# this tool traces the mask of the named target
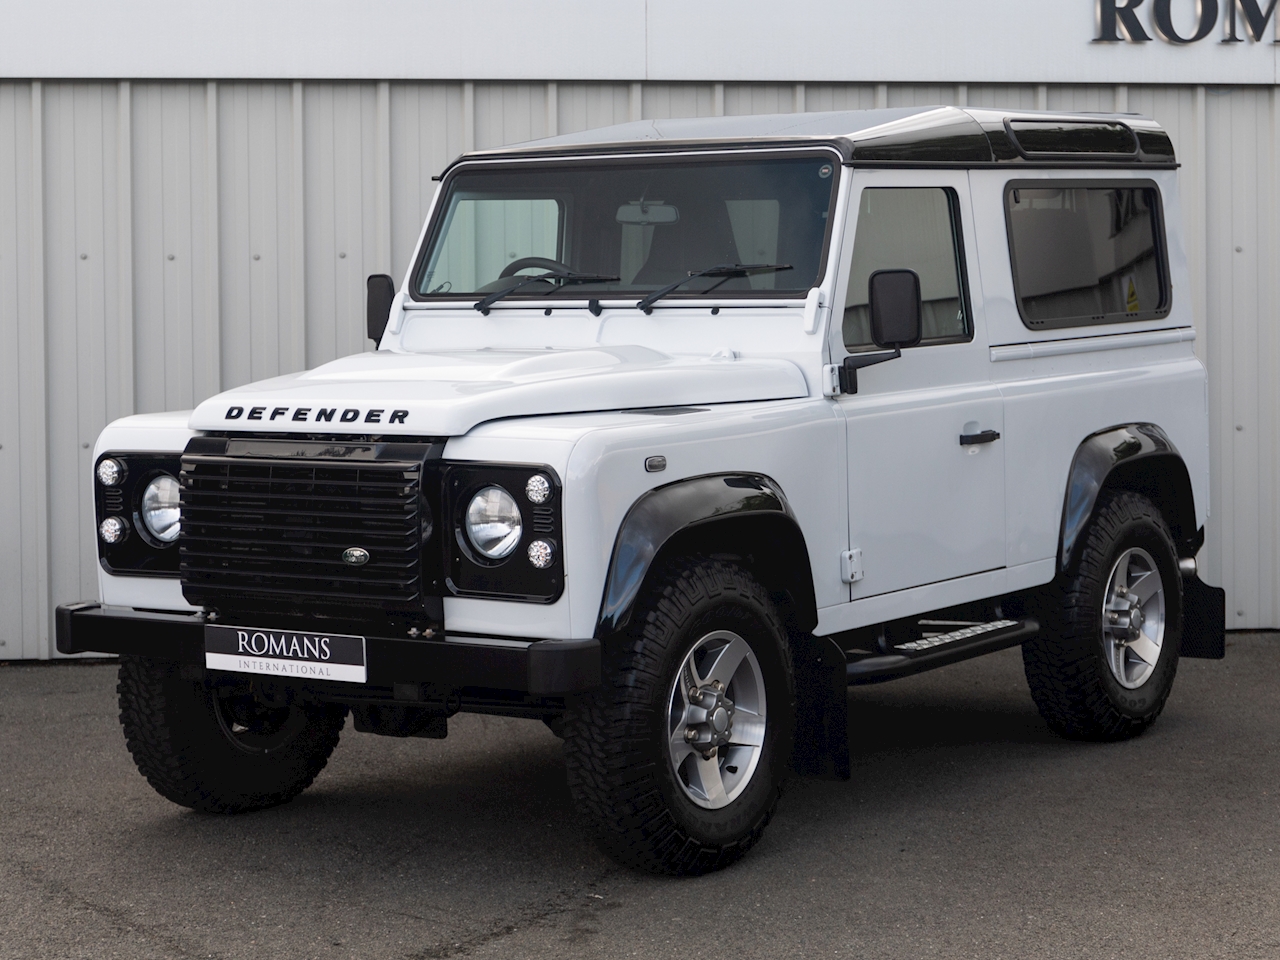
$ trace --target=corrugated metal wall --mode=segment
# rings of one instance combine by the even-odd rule
[[[1209,364],[1214,464],[1207,577],[1227,586],[1229,627],[1280,628],[1277,485],[1280,436],[1276,375],[1280,372],[1277,187],[1280,170],[1280,101],[1274,88],[780,84],[3,82],[0,93],[0,543],[0,658],[50,656],[52,605],[95,595],[95,552],[87,475],[93,439],[109,420],[130,413],[186,408],[219,390],[363,350],[363,278],[374,271],[401,274],[413,249],[440,168],[462,151],[641,118],[822,110],[939,103],[1082,110],[1133,110],[1154,116],[1171,131],[1179,151],[1192,271],[1192,296],[1200,335],[1196,348]]]

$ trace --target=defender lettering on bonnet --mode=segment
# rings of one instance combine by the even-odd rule
[[[339,408],[285,407],[275,407],[271,412],[269,420],[285,418],[291,421],[332,422],[339,412]],[[341,409],[339,422],[350,423],[362,420],[368,423],[383,423],[382,417],[386,412],[385,408],[376,408],[365,410],[354,408]],[[261,420],[266,408],[258,406],[250,407],[247,418],[243,406],[230,406],[224,416],[224,420],[237,420],[243,418],[251,420]],[[405,424],[409,414],[409,410],[393,409],[386,420],[387,424]]]

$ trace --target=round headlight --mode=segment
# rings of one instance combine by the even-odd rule
[[[178,538],[180,527],[180,511],[179,506],[180,488],[176,479],[168,475],[156,476],[147,486],[142,496],[140,514],[146,529],[154,538],[162,543],[170,543]]]
[[[125,473],[124,465],[119,461],[112,458],[106,458],[98,464],[96,472],[99,482],[105,487],[115,487],[123,480]]]
[[[466,512],[465,524],[468,537],[474,548],[486,558],[496,560],[508,556],[518,544],[522,533],[522,516],[512,496],[501,487],[495,485],[483,488],[472,498]]]
[[[99,528],[101,540],[110,546],[119,543],[128,535],[128,523],[122,518],[113,516],[105,518],[101,523]]]

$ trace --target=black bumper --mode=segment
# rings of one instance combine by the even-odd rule
[[[387,687],[402,683],[427,683],[450,688],[478,688],[524,693],[533,696],[555,696],[588,690],[601,684],[600,646],[598,640],[534,641],[526,646],[487,644],[460,637],[452,640],[417,640],[370,636],[366,638],[368,686]],[[134,655],[204,666],[204,621],[196,616],[142,611],[89,603],[75,603],[56,607],[56,647],[61,654],[97,653]]]

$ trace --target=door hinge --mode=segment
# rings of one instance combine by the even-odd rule
[[[851,584],[860,581],[864,575],[862,553],[860,547],[849,551],[841,552],[841,577],[843,582]]]

